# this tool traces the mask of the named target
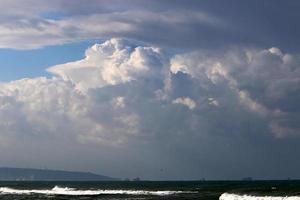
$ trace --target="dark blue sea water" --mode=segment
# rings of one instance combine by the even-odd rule
[[[112,200],[124,199],[131,200],[166,199],[183,200],[195,199],[204,200],[214,200],[218,199],[225,200],[237,200],[241,199],[254,200],[261,200],[265,199],[270,200],[279,200],[283,199],[294,200],[300,200],[300,181],[187,181],[159,182],[143,181],[135,182],[116,181],[112,182],[0,182],[0,199],[3,200],[87,200],[99,200],[103,199]]]

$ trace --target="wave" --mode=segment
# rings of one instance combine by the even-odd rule
[[[233,194],[227,193],[223,193],[219,198],[219,200],[300,200],[300,196],[261,196],[243,195]]]
[[[46,189],[40,190],[34,189],[30,190],[26,189],[15,189],[7,187],[0,187],[0,194],[17,194],[21,195],[28,194],[35,194],[56,195],[66,195],[77,196],[81,196],[88,195],[86,196],[95,195],[147,195],[155,195],[162,196],[178,194],[183,193],[195,193],[191,191],[158,191],[136,190],[101,190],[103,189],[97,190],[77,190],[73,188],[55,186],[53,189]]]

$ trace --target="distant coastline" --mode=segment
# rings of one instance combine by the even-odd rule
[[[89,172],[68,171],[60,170],[37,169],[31,168],[18,168],[4,167],[0,167],[0,181],[116,181],[120,179],[118,179],[107,176],[96,174]]]

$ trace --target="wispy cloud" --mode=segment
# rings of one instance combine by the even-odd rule
[[[168,10],[157,11],[149,9],[138,10],[130,7],[125,7],[125,9],[121,9],[117,6],[111,6],[107,1],[93,1],[92,5],[100,9],[98,10],[84,6],[76,7],[80,1],[74,1],[70,4],[66,1],[55,1],[52,3],[37,3],[33,0],[29,2],[10,1],[12,3],[2,3],[1,7],[5,10],[8,8],[0,17],[0,48],[6,48],[27,49],[38,48],[49,45],[57,45],[72,42],[93,39],[105,38],[114,36],[121,37],[126,37],[134,39],[139,39],[143,38],[147,41],[155,41],[163,39],[158,35],[164,35],[164,31],[167,30],[177,33],[181,26],[180,30],[188,34],[192,34],[193,30],[190,25],[195,24],[215,27],[222,26],[222,20],[218,19],[203,12],[195,11],[189,11],[179,12]],[[87,14],[84,9],[91,9]],[[33,3],[38,8],[32,8]],[[152,34],[153,30],[158,33]],[[67,7],[61,7],[66,4]],[[161,26],[162,30],[158,29]]]

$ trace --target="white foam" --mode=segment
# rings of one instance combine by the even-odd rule
[[[36,194],[57,195],[69,195],[73,196],[94,195],[99,195],[103,194],[112,195],[120,194],[131,195],[154,195],[163,196],[176,194],[185,193],[194,193],[191,191],[156,191],[136,190],[101,190],[103,189],[95,190],[77,190],[73,188],[55,186],[53,189],[48,189],[40,190],[34,189],[30,190],[24,189],[15,189],[7,187],[0,187],[0,194]]]
[[[219,198],[219,200],[300,200],[300,196],[260,196],[242,195],[226,193],[223,193]]]

